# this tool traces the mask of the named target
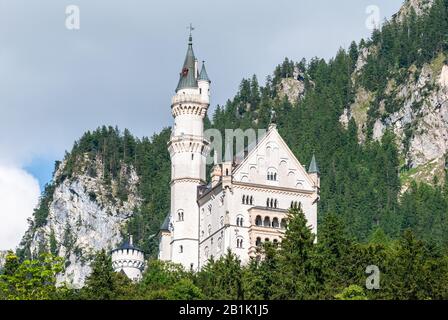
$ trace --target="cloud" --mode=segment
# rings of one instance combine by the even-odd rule
[[[0,165],[0,250],[14,249],[19,243],[27,227],[27,218],[30,217],[37,204],[40,193],[39,185],[36,179],[29,174],[24,170],[8,166]]]

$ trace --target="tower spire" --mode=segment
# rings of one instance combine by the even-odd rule
[[[208,76],[205,66],[205,61],[202,61],[202,66],[199,76],[198,80],[202,80],[206,81],[211,82]]]
[[[317,164],[317,163],[314,153],[313,154],[312,159],[310,164],[308,172],[311,173],[315,173],[320,174],[320,170]]]
[[[177,88],[176,87],[176,92],[180,90],[189,88],[194,89],[198,88],[196,73],[196,59],[193,51],[192,40],[192,32],[194,28],[191,23],[188,28],[190,31],[187,53],[184,62],[182,69],[180,73],[180,77]]]

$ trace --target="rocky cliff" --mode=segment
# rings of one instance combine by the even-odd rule
[[[29,229],[24,239],[31,256],[36,257],[43,249],[65,258],[65,272],[58,280],[78,287],[82,285],[86,277],[90,272],[89,262],[97,251],[103,249],[111,250],[122,241],[122,232],[126,223],[141,202],[137,191],[138,177],[134,168],[127,168],[124,164],[120,170],[120,179],[125,178],[128,186],[129,194],[126,201],[117,200],[118,180],[112,180],[109,188],[101,174],[104,170],[104,166],[100,159],[96,159],[93,164],[99,175],[89,175],[86,165],[93,165],[86,156],[80,173],[68,179],[61,180],[66,165],[64,161],[55,173],[53,180],[58,182],[55,187],[52,196],[52,200],[49,204],[47,217],[44,225]]]
[[[73,149],[66,154],[62,162],[57,162],[52,181],[47,185],[17,252],[21,258],[34,258],[47,251],[64,258],[66,271],[58,278],[59,283],[64,282],[74,287],[81,287],[91,270],[90,264],[95,254],[102,249],[111,250],[123,242],[124,238],[130,234],[134,235],[134,243],[149,255],[155,255],[157,248],[157,242],[154,236],[167,213],[169,202],[170,161],[166,145],[170,135],[170,129],[165,129],[150,139],[146,138],[140,139],[133,137],[128,130],[121,132],[116,128],[103,126],[92,132],[88,131],[74,145]]]
[[[417,62],[384,74],[384,81],[387,83],[383,89],[370,90],[362,83],[361,79],[366,72],[365,68],[369,61],[375,61],[379,55],[379,51],[384,50],[385,39],[380,39],[379,43],[372,43],[361,48],[352,78],[356,93],[354,101],[342,114],[339,121],[346,127],[350,119],[354,119],[358,128],[359,142],[363,143],[369,135],[375,140],[380,140],[387,129],[393,131],[397,137],[397,143],[401,152],[403,169],[401,175],[403,186],[403,191],[407,189],[410,181],[415,180],[429,183],[442,182],[439,178],[444,176],[448,146],[448,60],[446,55],[443,51],[421,63]],[[426,1],[408,0],[391,22],[398,21],[398,29],[408,28],[407,33],[411,34],[409,15],[421,16],[426,15],[435,1]]]

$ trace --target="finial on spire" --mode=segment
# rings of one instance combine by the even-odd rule
[[[192,44],[192,32],[195,28],[193,26],[191,22],[187,28],[188,31],[189,29],[189,44]]]
[[[271,109],[271,115],[270,120],[269,129],[274,128],[276,128],[276,122],[277,118],[276,113],[274,109]]]

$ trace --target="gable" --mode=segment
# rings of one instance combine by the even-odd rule
[[[233,180],[239,182],[278,186],[289,188],[294,188],[304,190],[313,190],[313,183],[306,170],[297,159],[278,132],[275,128],[269,130],[267,134],[262,138],[256,146],[241,163],[235,169],[233,173]]]

